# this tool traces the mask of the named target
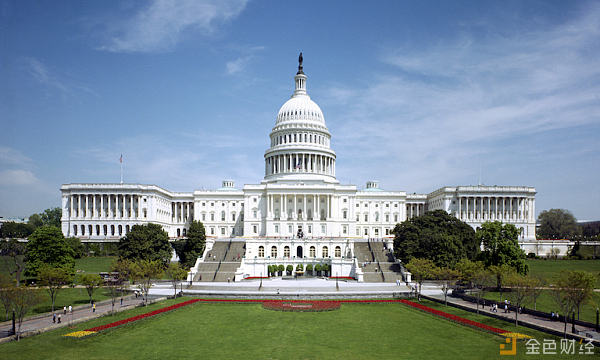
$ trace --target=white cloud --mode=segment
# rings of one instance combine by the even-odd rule
[[[0,172],[0,185],[7,186],[27,186],[39,184],[39,180],[31,171],[23,170],[4,170]]]
[[[326,102],[340,108],[343,114],[335,113],[342,123],[327,122],[330,127],[335,127],[335,146],[340,160],[352,162],[352,158],[373,159],[362,169],[350,164],[352,178],[368,178],[378,171],[385,177],[417,186],[416,191],[430,191],[437,186],[453,185],[452,181],[461,181],[470,176],[471,184],[477,183],[478,155],[482,154],[485,161],[496,161],[503,167],[509,161],[513,167],[524,166],[541,155],[529,153],[513,154],[513,145],[519,141],[530,141],[526,151],[535,147],[528,138],[543,139],[542,133],[580,127],[592,127],[600,125],[600,64],[597,60],[600,54],[600,6],[594,6],[587,14],[563,26],[500,37],[478,39],[463,35],[452,44],[439,45],[420,50],[393,49],[382,56],[382,61],[397,68],[372,79],[371,83],[362,89],[355,88],[362,80],[344,86],[337,84],[327,92]],[[573,156],[590,151],[589,147],[571,146]],[[541,143],[536,146],[546,146],[546,153],[553,148],[550,143]],[[600,150],[600,145],[590,145],[596,152]],[[444,174],[443,180],[431,175]]]
[[[189,31],[194,32],[211,33],[222,24],[236,17],[244,10],[247,0],[205,0],[201,1],[187,0],[176,1],[162,0],[154,0],[147,8],[122,24],[115,26],[109,44],[101,47],[100,49],[114,52],[157,52],[170,50],[180,42],[185,33]]]
[[[22,152],[9,147],[4,146],[0,146],[0,163],[9,164],[20,165],[24,165],[32,161],[30,158],[22,154]]]

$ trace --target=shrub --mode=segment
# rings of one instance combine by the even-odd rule
[[[291,275],[293,271],[293,267],[291,264],[287,266],[286,269],[288,275]]]

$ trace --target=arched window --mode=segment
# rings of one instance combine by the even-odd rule
[[[298,219],[302,219],[302,209],[298,209]]]
[[[378,222],[379,220],[379,214],[377,211],[375,214],[375,221]]]
[[[336,246],[335,249],[335,257],[339,258],[340,256],[341,258],[341,250],[340,246]]]
[[[309,220],[312,220],[312,210],[309,208],[307,211],[307,215]]]
[[[100,234],[100,226],[98,225],[96,225],[96,233],[98,237]]]
[[[327,258],[329,256],[328,253],[328,247],[326,246],[324,246],[322,250],[322,254],[323,258]]]
[[[313,258],[315,257],[315,246],[311,246],[309,250],[309,256]]]
[[[115,226],[113,225],[111,225],[111,236],[114,236],[115,234]]]
[[[258,257],[264,258],[264,246],[260,245],[262,246],[259,246],[258,253]]]
[[[289,209],[289,213],[287,214],[289,214],[288,219],[291,219],[293,216],[293,210],[291,209]]]
[[[126,234],[130,231],[130,226],[128,225],[127,224],[125,228]]]
[[[180,229],[177,229],[177,237],[180,237],[181,236],[180,231]]]
[[[107,225],[104,225],[103,228],[103,232],[104,236],[107,236],[108,229]]]
[[[118,232],[120,237],[122,234],[122,225],[119,225],[118,228]]]
[[[271,256],[272,258],[276,258],[277,256],[277,248],[276,246],[272,246],[271,251]]]
[[[323,209],[321,209],[321,220],[325,220],[325,210]]]
[[[74,225],[73,228],[75,237],[76,235],[77,237],[77,228],[78,230],[77,225]]]
[[[276,209],[275,212],[275,219],[278,220],[279,220],[280,214],[280,213],[279,209]]]
[[[290,255],[290,248],[289,246],[285,246],[284,249],[284,257],[288,257],[289,259]]]
[[[93,230],[92,225],[88,225],[88,233],[90,236],[93,235]]]
[[[183,230],[183,236],[185,237],[187,234],[185,227]]]

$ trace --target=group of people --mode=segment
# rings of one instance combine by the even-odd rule
[[[559,317],[559,313],[557,312],[551,312],[551,317],[550,321],[560,321]]]

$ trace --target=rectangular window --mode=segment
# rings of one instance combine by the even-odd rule
[[[253,210],[253,214],[254,218],[257,218],[257,210]]]
[[[347,203],[347,199],[345,197],[343,200],[343,203]]]
[[[235,221],[236,215],[234,212],[232,215],[232,221]]]
[[[389,214],[386,214],[386,222],[389,222]]]
[[[368,214],[365,214],[364,219],[365,222],[368,222]]]
[[[279,226],[277,225],[275,225],[275,233],[279,233]]]
[[[204,207],[205,206],[205,202],[201,202],[203,203],[200,205]]]
[[[310,225],[308,225],[308,232],[309,234],[312,233],[312,226]]]
[[[368,235],[368,230],[366,227],[364,230],[364,235]]]
[[[291,234],[293,232],[292,225],[289,225],[288,232]]]
[[[253,225],[253,233],[256,234],[257,234],[257,226],[255,225]]]
[[[321,233],[324,234],[326,233],[325,229],[326,231],[325,225],[322,225],[321,228]]]
[[[211,221],[214,221],[214,213],[211,213]]]
[[[398,222],[398,216],[396,213],[394,216],[394,222]]]
[[[221,235],[225,235],[225,228],[221,228]]]
[[[211,227],[211,235],[214,235],[214,228]]]
[[[347,228],[345,225],[343,228],[343,234],[346,235],[347,233]]]
[[[360,228],[356,228],[356,235],[359,236],[360,236]]]
[[[214,207],[214,203],[211,203],[211,207]]]
[[[347,219],[347,212],[345,209],[343,212],[343,219]]]
[[[206,216],[205,215],[207,214],[202,214],[202,221],[205,221],[206,220]]]

